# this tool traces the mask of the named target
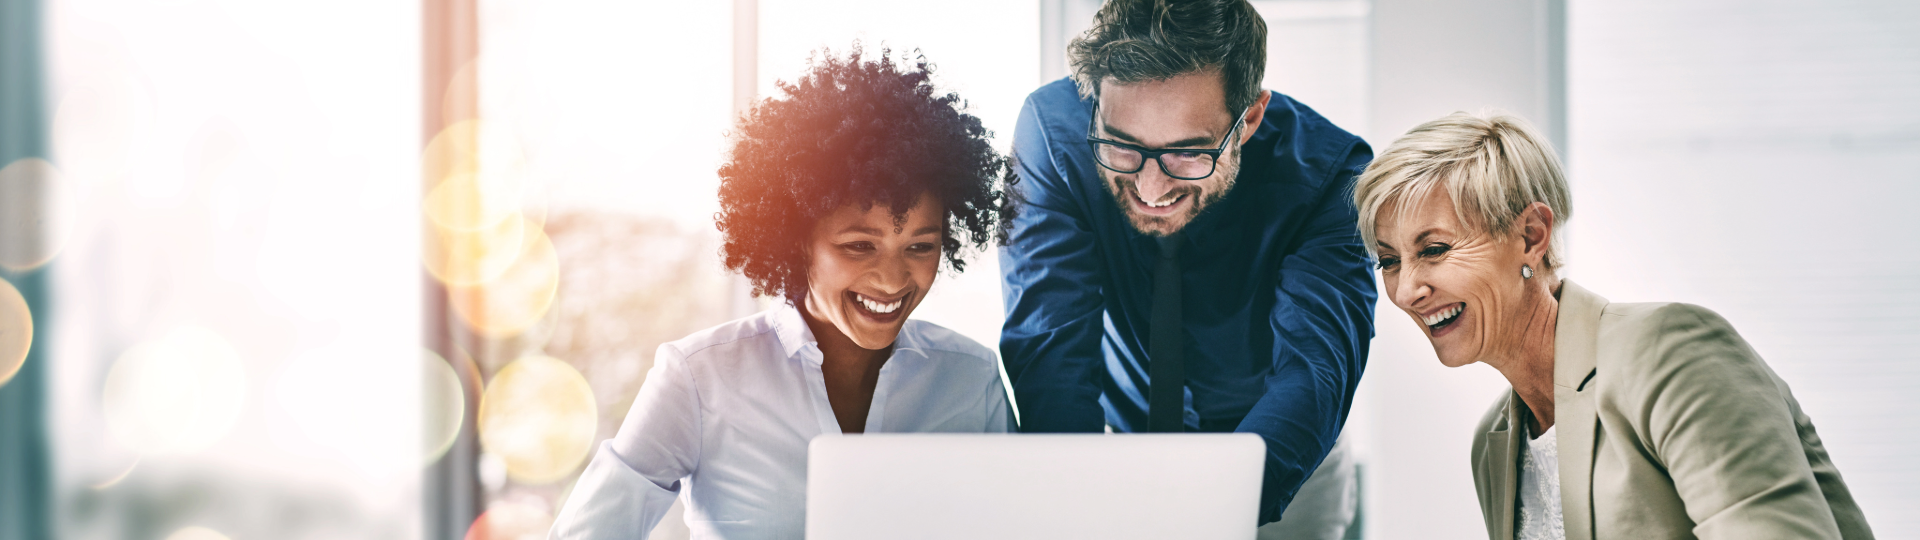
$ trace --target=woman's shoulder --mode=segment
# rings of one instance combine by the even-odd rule
[[[1729,321],[1709,308],[1687,303],[1662,302],[1658,303],[1615,303],[1607,305],[1601,316],[1598,340],[1603,352],[1610,350],[1617,356],[1625,353],[1626,357],[1643,361],[1670,360],[1672,349],[1708,346],[1727,346],[1747,350],[1745,343]]]
[[[992,349],[971,338],[953,330],[931,322],[910,318],[902,328],[899,339],[909,347],[925,351],[931,356],[936,356],[966,364],[971,367],[983,368],[998,375],[998,358]]]
[[[1682,391],[1690,387],[1700,390],[1726,389],[1727,385],[1744,384],[1773,386],[1773,374],[1758,354],[1722,315],[1703,306],[1683,303],[1608,304],[1602,316],[1598,341],[1597,368],[1609,382],[1601,386],[1602,392],[1665,392]]]
[[[669,353],[678,360],[689,361],[706,358],[750,358],[753,356],[737,354],[741,348],[764,348],[770,344],[777,347],[779,324],[775,316],[775,310],[768,310],[703,329],[676,340],[665,343],[660,346],[661,353]],[[657,355],[656,361],[667,356]]]
[[[1608,303],[1602,314],[1602,324],[1616,327],[1655,330],[1663,329],[1675,325],[1686,325],[1700,323],[1706,323],[1730,326],[1721,315],[1706,307],[1682,302],[1648,302],[1644,303]]]

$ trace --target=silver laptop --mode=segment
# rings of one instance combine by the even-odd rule
[[[998,434],[875,434],[851,436],[820,436],[811,442],[809,453],[806,529],[809,540],[982,539],[1254,539],[1265,452],[1263,441],[1253,434],[1072,435]]]

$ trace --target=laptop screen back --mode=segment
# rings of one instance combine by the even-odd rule
[[[806,537],[813,540],[1088,538],[1115,539],[1252,539],[1256,531],[1258,502],[1264,464],[1264,443],[1252,434],[1083,435],[929,434],[877,434],[853,436],[821,436],[812,441],[809,452]]]

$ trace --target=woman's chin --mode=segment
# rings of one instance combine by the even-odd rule
[[[874,351],[886,349],[894,345],[904,324],[875,325],[867,321],[860,321],[867,324],[860,324],[855,328],[843,329],[852,331],[848,333],[852,341],[861,348]],[[903,316],[900,322],[904,322]]]
[[[1435,348],[1436,355],[1443,366],[1450,368],[1455,368],[1467,365],[1475,362],[1475,359],[1468,355],[1447,350],[1436,343]]]
[[[879,313],[871,311],[855,303],[848,306],[850,328],[843,328],[856,345],[869,350],[882,350],[892,346],[901,332],[908,317],[916,306],[903,306],[890,313]]]

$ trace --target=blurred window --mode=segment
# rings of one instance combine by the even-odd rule
[[[54,445],[54,520],[60,538],[382,538],[411,536],[419,531],[420,276],[417,240],[420,10],[417,4],[367,0],[319,3],[188,0],[154,3],[101,0],[46,0],[45,14],[52,157],[64,197],[60,251],[49,265],[54,322],[36,344],[48,347],[48,421]]]

